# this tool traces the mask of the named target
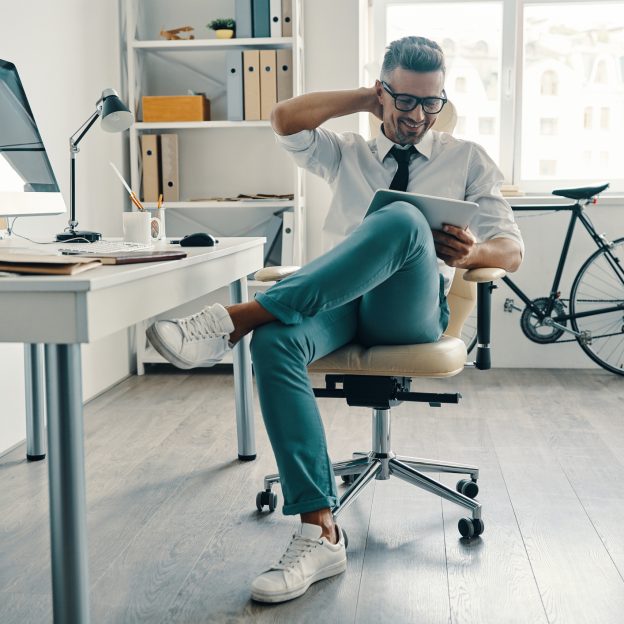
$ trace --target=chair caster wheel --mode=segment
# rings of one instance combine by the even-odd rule
[[[357,475],[341,475],[341,478],[344,484],[350,485],[354,483],[356,476]]]
[[[259,511],[263,511],[263,507],[266,505],[268,506],[269,512],[273,512],[277,506],[278,498],[276,494],[269,490],[267,491],[261,491],[257,493],[256,500],[256,506]]]
[[[484,524],[483,520],[479,519],[465,518],[459,519],[458,527],[460,534],[465,538],[469,539],[480,536],[484,530]]]
[[[456,491],[470,498],[473,499],[478,495],[479,489],[477,482],[469,479],[462,479],[456,485]]]

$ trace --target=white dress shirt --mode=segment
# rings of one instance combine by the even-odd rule
[[[357,133],[336,133],[323,127],[284,136],[276,134],[278,142],[291,154],[298,165],[318,175],[328,182],[334,193],[323,228],[336,244],[355,229],[361,223],[376,190],[389,187],[398,167],[397,160],[389,153],[394,144],[381,131],[377,138],[367,141]],[[436,196],[477,202],[481,210],[469,227],[479,242],[501,237],[518,241],[524,254],[523,240],[509,205],[499,192],[504,176],[482,147],[472,142],[458,139],[446,133],[429,130],[416,147],[418,154],[410,161],[407,191]],[[439,270],[445,281],[445,294],[449,291],[455,270],[438,258]]]

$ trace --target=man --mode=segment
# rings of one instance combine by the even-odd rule
[[[407,37],[389,44],[384,59],[380,79],[370,88],[308,94],[276,104],[271,116],[277,139],[299,165],[327,179],[334,194],[324,229],[344,239],[334,248],[257,297],[255,301],[224,308],[217,304],[187,318],[155,323],[147,332],[152,344],[170,361],[185,368],[216,363],[241,337],[253,330],[252,353],[262,413],[280,472],[285,514],[300,514],[302,524],[278,564],[254,579],[251,597],[264,602],[280,602],[302,595],[312,583],[346,570],[344,535],[334,522],[331,509],[339,499],[320,417],[306,369],[308,364],[355,339],[364,345],[436,342],[446,328],[448,317],[446,298],[455,267],[470,268],[489,266],[515,271],[521,263],[523,243],[510,208],[499,192],[502,174],[480,146],[431,130],[445,102],[443,53],[437,44],[422,37]],[[389,188],[478,202],[480,209],[470,231],[450,226],[432,233],[421,212],[405,202],[395,202],[363,218],[376,188]],[[338,134],[319,127],[328,119],[358,112],[371,112],[383,121],[381,136],[368,142],[355,133]]]

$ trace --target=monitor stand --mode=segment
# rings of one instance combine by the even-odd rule
[[[91,243],[100,240],[102,237],[101,233],[90,231],[79,231],[74,230],[70,231],[67,231],[56,235],[56,241],[70,241],[74,243],[84,243],[88,242]]]

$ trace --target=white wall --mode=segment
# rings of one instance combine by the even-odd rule
[[[121,88],[119,50],[118,6],[116,1],[88,2],[81,0],[57,0],[50,2],[23,0],[3,3],[3,18],[0,27],[0,57],[16,64],[67,205],[69,205],[69,164],[68,139],[95,109],[95,104],[105,87]],[[121,235],[121,214],[126,199],[108,163],[124,164],[124,139],[121,135],[104,133],[97,123],[81,143],[77,163],[77,213],[81,228],[103,232],[107,236]],[[25,438],[24,409],[23,346],[2,344],[0,350],[0,453]],[[83,348],[83,394],[87,400],[130,373],[127,331]],[[40,240],[49,240],[66,226],[68,215],[20,219],[15,224],[15,232]]]

